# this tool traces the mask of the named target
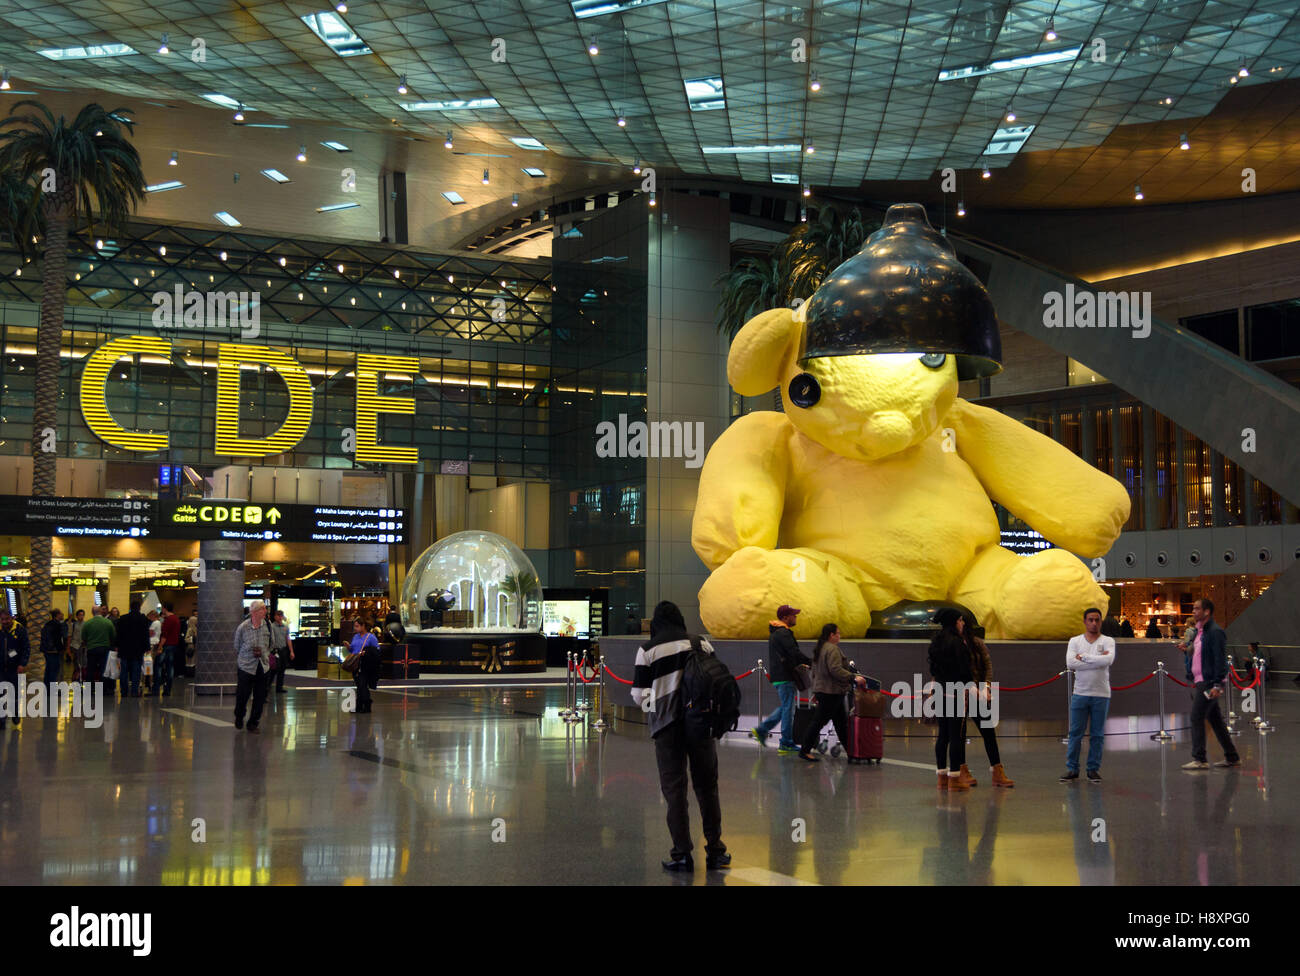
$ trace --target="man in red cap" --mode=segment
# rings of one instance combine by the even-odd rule
[[[769,648],[767,664],[769,679],[777,691],[780,701],[778,708],[760,722],[750,733],[762,745],[766,745],[766,737],[779,720],[781,727],[781,735],[778,745],[778,755],[788,755],[797,752],[798,747],[793,738],[793,714],[798,691],[793,679],[797,667],[810,665],[810,661],[800,650],[792,631],[800,610],[783,604],[777,611],[777,619],[769,623]]]

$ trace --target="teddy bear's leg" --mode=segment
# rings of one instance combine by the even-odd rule
[[[1082,632],[1082,613],[1089,607],[1106,608],[1108,598],[1095,581],[1088,567],[1077,557],[1062,549],[1048,549],[1027,557],[1019,556],[999,546],[989,546],[978,554],[953,589],[951,599],[968,607],[985,627],[989,638],[1056,640]]]
[[[862,593],[863,580],[859,572],[836,557],[806,548],[769,550],[751,546],[738,550],[707,578],[699,594],[701,619],[712,636],[737,639],[765,639],[777,608],[785,603],[801,610],[794,633],[801,639],[816,639],[825,623],[835,622],[845,637],[863,636],[870,621],[870,611]]]

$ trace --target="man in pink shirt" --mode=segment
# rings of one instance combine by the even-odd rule
[[[1177,646],[1185,653],[1187,677],[1192,684],[1191,732],[1193,759],[1181,768],[1190,771],[1208,770],[1205,727],[1208,722],[1224,752],[1224,759],[1214,766],[1227,768],[1240,766],[1240,758],[1225,726],[1218,702],[1227,675],[1226,652],[1226,633],[1213,621],[1214,603],[1206,597],[1195,601],[1193,618],[1196,630],[1190,642],[1180,642]]]

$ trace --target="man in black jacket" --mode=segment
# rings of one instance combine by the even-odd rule
[[[794,680],[796,668],[812,664],[810,659],[801,652],[792,631],[800,610],[783,604],[777,611],[777,619],[769,623],[769,647],[767,665],[769,678],[781,699],[777,709],[759,723],[750,733],[761,745],[765,745],[767,736],[779,720],[781,727],[781,735],[778,745],[778,755],[796,754],[798,747],[793,738],[794,711],[798,690]]]
[[[637,651],[631,695],[646,715],[655,746],[661,789],[668,806],[667,821],[673,844],[669,860],[661,862],[666,871],[687,872],[694,870],[687,793],[687,765],[700,809],[706,843],[706,868],[711,871],[729,867],[732,858],[722,841],[716,742],[713,738],[693,739],[687,735],[684,719],[682,674],[694,648],[679,607],[666,600],[655,606],[648,641]],[[699,638],[700,651],[707,654],[715,653],[708,642]]]
[[[1195,634],[1190,642],[1179,642],[1178,647],[1186,655],[1186,676],[1192,684],[1191,732],[1193,759],[1181,768],[1191,771],[1208,770],[1205,725],[1208,721],[1224,753],[1225,759],[1214,764],[1218,767],[1235,767],[1240,765],[1240,759],[1224,723],[1218,700],[1223,692],[1222,685],[1227,680],[1226,633],[1213,621],[1214,603],[1206,597],[1196,601],[1193,606]]]
[[[127,698],[129,682],[131,697],[140,697],[140,683],[144,655],[150,651],[150,620],[140,611],[141,600],[131,600],[129,612],[117,620],[117,642],[121,671],[121,693],[123,698]]]
[[[4,710],[0,712],[0,729],[4,728],[6,718],[12,717],[16,729],[20,724],[18,701],[18,675],[24,673],[30,657],[30,645],[26,628],[15,621],[7,607],[0,609],[0,697],[0,702],[4,702]]]

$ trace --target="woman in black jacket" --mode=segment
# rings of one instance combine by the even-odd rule
[[[972,648],[964,634],[966,621],[956,608],[946,607],[939,610],[933,619],[943,628],[932,640],[928,651],[929,669],[933,679],[943,685],[955,682],[964,685],[972,681]],[[959,705],[955,695],[947,694],[946,688],[939,688],[940,713],[936,746],[936,759],[939,790],[966,791],[971,787],[960,779],[960,771],[965,761],[965,716],[957,714]]]

